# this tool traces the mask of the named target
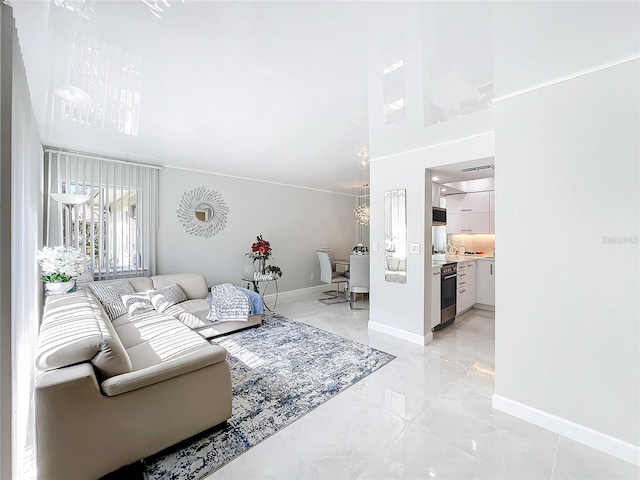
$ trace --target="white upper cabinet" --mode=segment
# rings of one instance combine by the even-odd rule
[[[486,191],[463,194],[450,195],[446,197],[447,213],[447,234],[493,233],[492,208],[493,191]]]
[[[436,207],[440,207],[441,187],[441,185],[434,183],[432,183],[432,206]]]
[[[486,191],[487,192],[477,192],[464,194],[450,195],[446,197],[447,203],[447,209],[448,213],[455,214],[484,213],[490,213],[490,192]]]

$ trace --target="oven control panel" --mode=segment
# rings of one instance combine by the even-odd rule
[[[448,275],[455,274],[457,271],[457,263],[448,263],[441,266],[441,274],[444,275]]]

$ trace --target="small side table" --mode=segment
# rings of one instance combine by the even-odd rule
[[[272,312],[276,309],[279,294],[278,285],[277,279],[265,279],[259,280],[244,278],[242,278],[242,281],[247,283],[246,289],[250,289],[252,285],[253,291],[259,294],[261,297],[265,308]],[[264,293],[268,288],[271,283],[274,283],[276,292],[275,293],[275,300],[273,306],[270,308],[266,303],[264,299]],[[261,294],[260,287],[260,283],[264,283],[263,291]]]

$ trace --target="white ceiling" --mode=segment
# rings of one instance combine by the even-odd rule
[[[486,157],[434,168],[431,169],[433,182],[445,187],[443,194],[449,194],[464,193],[476,191],[494,190],[494,183],[495,161],[494,157]]]
[[[358,145],[368,140],[366,3],[355,2],[235,2],[171,1],[161,20],[156,19],[141,0],[90,2],[96,12],[87,23],[74,13],[55,6],[53,2],[12,1],[32,95],[32,99],[43,143],[162,165],[180,167],[357,195],[361,174],[353,159]],[[54,89],[70,85],[85,89],[95,101],[91,107],[74,107],[65,118],[64,109],[70,106],[52,93]],[[130,92],[131,97],[118,97],[115,86]],[[132,117],[126,121],[125,104],[132,108]],[[136,110],[134,95],[139,95],[139,115]],[[118,106],[117,98],[127,99]]]
[[[368,59],[372,48],[403,52],[403,26],[407,21],[406,12],[419,12],[423,55],[429,68],[423,71],[425,128],[490,105],[497,64],[503,92],[527,86],[527,78],[555,78],[610,58],[622,58],[638,50],[637,2],[471,2],[283,1],[223,1],[173,0],[158,21],[142,0],[57,0],[74,4],[88,3],[96,12],[88,23],[74,13],[55,6],[54,0],[8,0],[14,10],[36,118],[45,144],[140,161],[357,195],[362,181],[353,157],[359,144],[368,141]],[[566,23],[580,39],[565,42],[536,29],[512,32],[510,18],[528,18],[534,14],[554,22],[556,32],[563,32]],[[86,89],[95,101],[91,107],[73,108],[51,92],[66,85]],[[464,174],[455,166],[434,171],[443,184],[491,176],[493,171]],[[515,39],[532,49],[528,57],[546,61],[518,63],[520,51],[511,47]],[[376,35],[394,42],[368,43],[371,25],[378,25]],[[494,163],[491,159],[477,159],[474,164]],[[403,13],[403,5],[419,6]]]

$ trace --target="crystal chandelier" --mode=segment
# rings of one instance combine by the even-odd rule
[[[354,214],[358,223],[364,226],[369,225],[370,221],[370,207],[365,203],[360,205],[354,210]]]
[[[362,226],[370,225],[370,208],[367,203],[366,196],[366,190],[368,187],[368,183],[366,183],[366,169],[369,164],[369,147],[368,143],[363,143],[357,147],[354,159],[360,169],[361,177],[361,188],[359,198],[359,204],[354,211],[354,214],[358,223]]]

